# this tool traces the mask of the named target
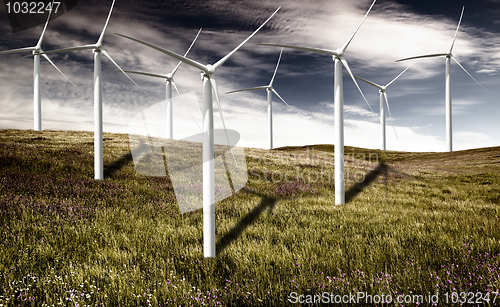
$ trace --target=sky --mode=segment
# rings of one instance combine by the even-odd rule
[[[114,34],[119,33],[145,41],[183,55],[199,30],[204,28],[187,57],[202,63],[213,64],[237,46],[280,6],[279,12],[249,41],[215,73],[226,127],[240,133],[239,147],[267,148],[267,101],[265,90],[224,94],[229,91],[268,84],[274,71],[281,48],[256,45],[260,43],[286,44],[335,50],[343,45],[353,33],[371,4],[371,0],[239,0],[201,0],[145,1],[117,0],[102,45],[123,69],[166,74],[173,70],[178,61],[148,47]],[[465,11],[453,50],[454,56],[485,89],[481,87],[453,62],[451,67],[453,111],[453,149],[460,150],[500,145],[500,104],[498,100],[500,93],[500,0],[462,1],[438,0],[378,0],[346,51],[345,57],[355,75],[382,85],[387,84],[412,62],[394,62],[401,58],[449,51],[463,6]],[[289,108],[273,96],[274,146],[279,147],[334,143],[333,76],[333,62],[330,56],[284,48],[274,87],[290,106]],[[392,117],[387,116],[387,149],[402,151],[445,151],[445,58],[418,59],[387,91]],[[74,87],[45,60],[41,59],[42,97],[42,129],[47,130],[93,130],[93,57],[90,49],[76,52],[49,54],[50,58],[81,90]],[[164,80],[134,75],[130,75],[149,95],[145,94],[114,67],[107,58],[102,56],[104,132],[128,133],[128,124],[139,112],[165,100]],[[0,129],[33,129],[33,60],[22,54],[0,55]],[[71,11],[49,23],[42,47],[45,51],[95,43],[103,29],[112,1],[81,0]],[[380,147],[379,94],[377,89],[362,82],[358,82],[376,116],[372,112],[349,77],[344,75],[344,109],[345,145],[372,149]],[[0,12],[0,50],[35,46],[44,25],[13,33],[6,14]],[[199,69],[182,64],[174,77],[181,94],[195,92],[198,101],[202,102],[202,85]],[[178,139],[199,133],[199,128],[182,108],[183,101],[176,99],[174,103],[174,138]],[[214,115],[215,128],[223,127],[217,110]]]

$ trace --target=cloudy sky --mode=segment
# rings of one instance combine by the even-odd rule
[[[283,7],[267,25],[221,67],[216,74],[226,126],[241,133],[240,146],[265,148],[267,144],[267,115],[265,90],[224,95],[227,91],[269,84],[279,55],[279,48],[255,45],[259,43],[277,43],[331,49],[340,48],[354,31],[371,4],[371,0],[240,0],[197,0],[145,1],[117,0],[103,43],[104,47],[123,69],[167,74],[178,62],[164,54],[114,34],[120,33],[146,41],[180,54],[185,52],[199,29],[203,30],[188,56],[198,62],[213,64],[233,49],[258,27],[279,6]],[[500,0],[468,1],[432,0],[378,0],[344,55],[354,74],[380,84],[388,83],[408,66],[410,62],[395,63],[399,59],[417,55],[448,52],[464,5],[465,12],[453,51],[456,58],[486,89],[481,88],[452,61],[453,139],[456,150],[500,145],[500,103],[498,98],[500,91]],[[330,56],[285,49],[273,86],[292,107],[288,107],[274,98],[274,147],[313,144],[334,144],[333,107],[333,62]],[[412,151],[445,151],[445,58],[431,58],[416,61],[409,70],[387,90],[393,119],[387,118],[387,148],[391,150]],[[93,58],[90,50],[69,53],[51,54],[50,58],[83,92],[75,88],[46,61],[42,59],[42,129],[93,131]],[[130,120],[142,110],[161,102],[165,96],[164,82],[160,79],[131,75],[150,96],[143,93],[121,73],[112,71],[114,67],[109,60],[102,57],[103,72],[104,132],[127,133]],[[0,55],[0,128],[33,129],[33,60],[20,54]],[[46,51],[61,48],[95,43],[102,30],[112,1],[81,0],[73,10],[49,23],[42,47]],[[345,145],[377,149],[380,143],[379,124],[348,76],[344,76]],[[34,46],[43,30],[43,25],[13,34],[7,15],[0,13],[0,50]],[[183,63],[174,78],[182,94],[195,91],[198,101],[202,99],[200,71]],[[182,111],[182,101],[175,100],[174,138],[182,138],[199,132],[197,125]],[[361,82],[360,87],[378,116],[379,94],[377,89]],[[217,112],[214,117],[216,128],[222,126]]]

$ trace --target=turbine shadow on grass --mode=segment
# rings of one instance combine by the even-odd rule
[[[244,230],[254,223],[261,214],[267,209],[269,209],[269,215],[271,214],[278,200],[290,199],[288,198],[277,198],[261,194],[245,187],[240,190],[261,197],[261,201],[259,205],[254,208],[248,213],[228,232],[216,243],[216,254],[218,255],[242,234]],[[372,170],[367,174],[362,182],[358,182],[347,191],[345,197],[347,203],[351,201],[360,193],[377,179],[380,175],[384,175],[385,179],[383,183],[388,184],[388,175],[389,171],[405,176],[414,177],[414,176],[405,173],[397,170],[391,167],[384,162],[380,162],[376,168]]]
[[[345,202],[348,203],[354,199],[361,192],[375,181],[382,173],[385,177],[385,184],[387,184],[387,175],[389,170],[389,166],[383,162],[380,162],[376,168],[372,170],[366,175],[365,174],[364,180],[353,185],[345,194]]]
[[[239,237],[244,230],[254,223],[257,218],[268,208],[270,215],[278,199],[276,198],[261,194],[246,188],[241,189],[248,193],[254,194],[262,197],[260,204],[253,209],[244,217],[227,233],[216,243],[216,251],[219,255],[225,248]]]
[[[133,162],[132,152],[128,152],[122,156],[118,159],[104,166],[104,177],[106,178],[113,175],[114,174],[131,162]]]
[[[383,161],[379,162],[378,166],[365,175],[364,180],[360,182],[358,182],[352,186],[346,191],[345,196],[345,202],[348,203],[353,200],[356,196],[373,183],[380,175],[384,175],[384,184],[388,186],[388,173],[391,172],[405,177],[409,177],[416,178],[415,176],[400,171],[388,165]]]

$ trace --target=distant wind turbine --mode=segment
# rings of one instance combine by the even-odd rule
[[[225,130],[225,126],[220,105],[217,86],[214,76],[217,69],[221,66],[238,50],[260,30],[278,11],[282,7],[279,7],[265,22],[239,45],[229,53],[214,64],[209,64],[205,65],[183,56],[146,42],[127,36],[120,34],[119,35],[153,48],[201,70],[201,76],[203,83],[203,186],[203,216],[204,238],[204,257],[216,257],[215,244],[215,196],[214,173],[214,134],[213,115],[212,92],[215,96],[222,122]]]
[[[334,120],[335,140],[334,152],[335,162],[335,204],[338,205],[345,204],[344,160],[344,131],[343,108],[343,93],[342,70],[342,65],[345,67],[365,101],[373,112],[373,110],[366,99],[355,79],[351,71],[347,62],[344,57],[344,53],[355,35],[361,26],[376,1],[374,0],[361,22],[347,42],[340,48],[335,50],[322,49],[318,48],[302,47],[278,44],[258,44],[260,45],[275,46],[295,49],[329,55],[333,56],[334,66],[334,112],[335,116]]]
[[[248,91],[255,90],[266,89],[267,93],[268,111],[268,145],[269,149],[273,149],[273,129],[272,106],[272,92],[279,98],[280,98],[283,103],[290,107],[286,102],[278,93],[273,87],[273,84],[278,68],[282,54],[283,48],[281,48],[280,55],[273,75],[269,84],[270,85],[237,90],[231,91],[226,93],[226,94],[238,92],[243,91]]]
[[[472,76],[458,61],[452,53],[452,52],[459,28],[463,16],[464,10],[464,6],[462,11],[455,34],[449,51],[448,53],[433,54],[418,56],[411,57],[398,60],[396,62],[420,58],[437,57],[444,56],[446,60],[445,87],[446,118],[446,150],[450,153],[452,150],[452,111],[451,88],[451,66],[450,59],[453,59],[474,81],[484,89],[484,87],[475,79]]]
[[[100,36],[96,44],[73,47],[49,51],[43,53],[45,54],[70,51],[89,50],[93,50],[94,60],[94,152],[94,159],[95,179],[102,180],[104,176],[103,169],[103,127],[102,104],[102,82],[101,59],[101,53],[105,55],[122,73],[146,94],[147,94],[140,86],[131,79],[111,57],[102,46],[104,35],[116,0],[113,0],[106,22]]]
[[[176,72],[182,63],[182,61],[179,61],[175,68],[169,74],[165,75],[161,74],[144,72],[124,70],[126,71],[124,72],[144,75],[152,77],[161,78],[165,80],[166,88],[166,96],[167,108],[166,115],[167,119],[166,124],[166,135],[168,139],[173,139],[173,117],[172,94],[172,85],[178,94],[182,99],[182,96],[177,87],[173,78]],[[201,27],[193,41],[184,55],[185,57],[188,54],[198,37],[202,29]]]
[[[5,51],[1,51],[0,54],[19,53],[31,51],[34,58],[34,131],[42,131],[41,108],[41,91],[40,84],[41,86],[40,65],[40,54],[60,73],[73,85],[81,91],[67,76],[62,73],[59,69],[49,58],[46,54],[41,54],[44,52],[41,48],[42,43],[45,32],[49,22],[52,11],[50,9],[47,20],[44,27],[41,35],[37,43],[34,47],[29,47],[10,50]]]
[[[388,101],[388,98],[386,93],[386,89],[400,77],[405,72],[410,68],[411,64],[395,78],[385,86],[382,86],[375,83],[359,77],[354,75],[354,77],[371,85],[379,89],[380,97],[380,119],[381,123],[380,127],[381,145],[381,150],[386,150],[386,126],[385,105],[386,105],[391,119],[392,117]],[[393,127],[395,132],[394,125]]]

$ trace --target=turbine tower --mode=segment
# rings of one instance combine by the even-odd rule
[[[103,126],[102,103],[102,82],[101,59],[101,53],[109,59],[121,72],[147,95],[147,93],[129,77],[111,57],[103,47],[102,44],[104,36],[115,2],[115,0],[113,0],[106,22],[100,36],[95,44],[67,48],[43,52],[45,54],[70,51],[89,50],[93,50],[94,62],[94,159],[95,179],[102,180],[104,176],[103,167]]]
[[[273,129],[272,106],[272,96],[273,92],[278,98],[280,98],[283,103],[290,107],[286,102],[278,93],[273,87],[273,83],[276,75],[281,58],[282,54],[283,48],[281,48],[280,55],[273,75],[269,84],[270,85],[237,90],[231,91],[226,93],[226,94],[244,91],[249,91],[253,90],[266,89],[267,93],[268,111],[268,145],[269,149],[273,149]]]
[[[395,78],[385,86],[382,86],[375,83],[359,77],[354,75],[354,77],[371,85],[379,89],[380,97],[380,119],[381,123],[380,128],[381,143],[380,150],[386,150],[386,125],[385,106],[386,104],[390,117],[392,118],[388,101],[388,98],[386,92],[387,88],[393,83],[403,74],[410,68],[411,64]],[[393,127],[395,132],[394,125]]]
[[[182,98],[173,78],[176,72],[182,63],[182,61],[179,61],[175,68],[169,73],[165,75],[161,74],[144,72],[126,70],[125,72],[144,75],[152,77],[161,78],[165,80],[166,88],[166,100],[167,104],[166,117],[166,135],[168,139],[173,139],[173,117],[172,94],[172,85],[178,94]],[[198,37],[202,29],[201,27],[193,41],[184,55],[185,57],[188,54]]]
[[[334,148],[335,178],[335,204],[338,205],[345,204],[344,160],[344,136],[343,103],[342,65],[345,67],[365,101],[373,112],[373,110],[366,99],[355,79],[344,56],[344,54],[347,48],[369,13],[376,1],[374,0],[361,22],[347,42],[339,49],[333,50],[305,47],[277,44],[258,44],[260,45],[275,46],[289,48],[323,54],[330,55],[333,57],[334,65],[334,115],[335,113],[334,124],[335,144]]]
[[[278,11],[282,7],[279,7],[267,20],[239,45],[229,53],[214,64],[209,64],[205,65],[183,56],[146,42],[141,40],[120,34],[119,35],[143,44],[173,57],[185,63],[201,70],[201,76],[203,84],[203,108],[202,112],[203,118],[203,216],[204,238],[204,257],[216,257],[215,244],[215,196],[214,173],[214,134],[213,115],[212,92],[215,96],[222,122],[225,130],[225,126],[220,105],[216,81],[214,77],[217,69],[221,66],[238,50],[260,30]]]
[[[36,45],[32,47],[28,47],[4,51],[1,51],[0,54],[20,53],[25,52],[31,51],[34,58],[34,131],[42,131],[41,108],[41,91],[40,58],[40,54],[60,73],[73,85],[81,91],[67,76],[62,73],[59,69],[49,58],[45,53],[44,55],[41,47],[44,35],[49,22],[52,11],[50,9],[47,20],[44,27],[41,35]]]
[[[438,57],[444,56],[446,61],[445,82],[445,93],[446,115],[446,151],[451,152],[452,150],[452,110],[451,87],[451,63],[450,59],[452,59],[479,85],[484,88],[477,80],[473,78],[471,74],[461,65],[452,53],[453,48],[464,12],[464,6],[462,11],[455,34],[449,51],[448,53],[433,54],[417,56],[402,59],[395,61],[398,62],[408,60],[421,58]]]

